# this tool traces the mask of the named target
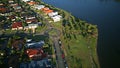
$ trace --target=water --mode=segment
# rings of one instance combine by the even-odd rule
[[[98,25],[99,32],[98,47],[97,45],[98,49],[98,54],[101,67],[102,68],[120,68],[120,45],[119,40],[120,36],[119,38],[120,32],[120,0],[43,0],[44,2],[59,8],[66,10],[66,11],[71,12],[72,16],[73,14],[74,16],[87,21],[87,22]]]

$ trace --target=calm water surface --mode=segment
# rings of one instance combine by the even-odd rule
[[[98,54],[101,67],[102,68],[120,68],[120,67],[117,66],[120,66],[120,1],[118,0],[43,0],[44,2],[54,6],[65,10],[69,12],[71,12],[71,14],[81,19],[88,21],[90,23],[98,25],[99,32],[98,47]]]

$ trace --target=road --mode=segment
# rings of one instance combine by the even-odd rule
[[[59,44],[58,43],[58,39],[56,38],[52,38],[53,40],[56,51],[57,60],[56,58],[58,66],[58,68],[65,68],[63,60],[61,56],[62,55]]]

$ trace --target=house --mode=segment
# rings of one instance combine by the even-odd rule
[[[38,26],[38,24],[28,24],[28,27],[31,28],[37,28]]]
[[[6,4],[0,3],[0,6],[4,6]]]
[[[38,24],[28,24],[28,26],[26,26],[25,25],[24,30],[28,31],[30,28],[34,34],[35,32],[35,30],[38,26]]]
[[[4,13],[8,11],[8,9],[4,7],[0,7],[0,13]]]
[[[43,11],[47,14],[52,13],[54,11],[52,10]]]
[[[43,58],[45,59],[39,60],[35,61],[37,60],[33,60],[31,61],[26,63],[26,62],[21,63],[19,68],[52,68],[51,64],[51,60],[50,62],[47,58]]]
[[[38,10],[40,10],[46,6],[42,5],[35,5],[34,8]]]
[[[40,49],[27,49],[26,52],[29,57],[29,58],[34,59],[42,59],[47,57],[47,54],[44,53],[42,49],[38,48]]]
[[[13,3],[11,4],[9,5],[13,7],[18,6],[18,3]]]
[[[29,1],[31,2],[27,2],[27,4],[32,5],[38,4],[34,1]]]
[[[52,17],[58,15],[58,12],[52,12],[47,14],[49,15],[47,16]]]
[[[33,19],[28,19],[27,18],[26,23],[38,22],[39,21],[35,18]]]
[[[23,2],[27,2],[31,0],[22,0]]]
[[[28,17],[28,15],[24,18],[27,20],[28,19],[32,19],[36,18],[35,15],[29,15]]]
[[[51,17],[55,23],[56,22],[57,22],[61,20],[62,16],[58,15],[57,16]]]
[[[23,27],[22,22],[15,22],[13,23],[12,24],[12,30],[19,30],[23,29]]]
[[[44,44],[44,41],[38,41],[40,42],[28,43],[27,42],[26,47],[29,48],[42,48]]]
[[[11,21],[15,21],[16,18],[15,15],[12,15],[7,18],[11,20]]]
[[[14,6],[13,8],[16,10],[22,9],[22,7],[20,6]]]
[[[21,12],[22,11],[22,7],[19,5],[15,5],[17,6],[13,6],[14,10],[17,12]]]
[[[43,8],[42,7],[42,11],[47,14],[52,13],[54,11],[52,10],[51,10],[47,7]]]
[[[9,0],[8,3],[10,4],[15,2],[13,0]]]

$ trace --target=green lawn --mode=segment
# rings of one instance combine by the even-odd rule
[[[89,55],[90,52],[87,45],[86,41],[87,40],[80,35],[77,35],[77,39],[74,39],[73,36],[71,40],[66,42],[67,41],[62,41],[66,52],[67,52],[67,54],[66,58],[68,62],[69,67],[72,68],[91,68],[92,67],[91,64],[90,53]],[[93,50],[93,54],[92,52],[94,59],[95,57],[95,62],[97,60],[96,56],[96,52],[94,51]],[[94,44],[95,46],[95,42],[92,41],[93,46],[90,46],[94,49],[95,49],[94,46],[95,48]]]

